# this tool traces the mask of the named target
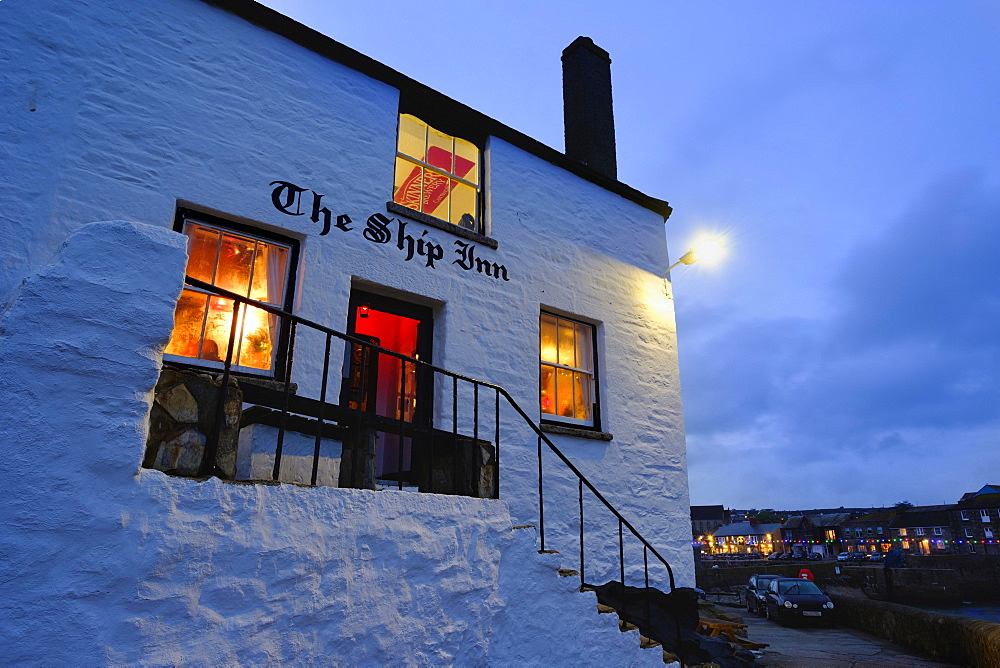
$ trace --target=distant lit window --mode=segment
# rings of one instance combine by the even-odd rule
[[[993,533],[993,529],[990,527],[986,527],[985,529],[984,527],[984,532],[985,538],[990,539],[994,537]]]
[[[827,541],[832,541],[836,539],[836,535],[835,530],[831,529],[825,531],[825,536]]]
[[[395,172],[393,202],[475,232],[483,233],[480,221],[480,150],[471,142],[444,134],[411,115],[400,114]]]
[[[286,243],[249,232],[221,226],[218,219],[199,215],[182,215],[184,233],[188,238],[187,275],[209,284],[278,308],[284,308],[291,280],[294,248],[292,240]],[[192,286],[185,286],[178,301],[174,317],[174,329],[164,354],[198,365],[219,368],[226,359],[233,323],[233,301]],[[241,308],[235,325],[236,333],[232,362],[235,369],[253,373],[273,373],[279,349],[280,332],[277,318],[257,308]]]
[[[583,426],[596,426],[595,413],[597,398],[595,378],[595,326],[543,312],[540,317],[540,406],[543,419],[560,421]]]
[[[899,531],[899,535],[902,536],[907,536],[907,529],[905,528],[900,528]]]
[[[991,518],[988,509],[980,509],[980,515],[982,522],[990,522]]]
[[[882,526],[878,526],[877,529],[877,535],[884,535],[884,530]]]

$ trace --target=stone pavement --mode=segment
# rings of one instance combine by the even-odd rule
[[[844,626],[834,628],[822,627],[785,627],[744,611],[743,615],[750,640],[770,644],[757,659],[762,666],[778,668],[806,667],[811,668],[868,668],[901,667],[935,668],[953,666],[922,656],[916,655],[913,650],[892,643],[876,636]]]

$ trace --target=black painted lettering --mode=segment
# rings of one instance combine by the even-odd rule
[[[323,196],[313,191],[313,202],[311,219],[314,223],[319,222],[322,216],[323,222],[323,228],[319,235],[321,236],[328,234],[331,228],[331,222],[332,214],[328,207],[320,207]]]
[[[468,270],[472,269],[474,265],[474,250],[475,246],[459,240],[455,240],[454,245],[459,247],[454,252],[459,255],[459,259],[453,260],[452,264],[456,264],[463,269]]]
[[[388,226],[393,220],[380,213],[375,213],[366,220],[366,228],[363,233],[363,236],[370,241],[380,244],[384,244],[391,241],[392,235],[388,228]]]
[[[337,220],[335,227],[344,231],[349,231],[354,228],[348,226],[353,222],[349,216],[345,214],[341,214],[343,215],[338,215]]]
[[[277,210],[288,215],[303,215],[304,212],[300,211],[301,194],[307,190],[289,182],[283,181],[272,181],[269,185],[273,186],[278,185],[274,189],[271,194],[272,203]],[[295,209],[294,211],[289,210],[294,205]]]

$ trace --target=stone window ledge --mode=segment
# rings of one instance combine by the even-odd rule
[[[429,215],[394,202],[390,201],[385,204],[388,212],[407,217],[422,224],[429,226],[481,244],[494,249],[498,248],[497,240],[439,219]]]
[[[593,440],[610,441],[614,439],[611,433],[578,428],[569,426],[547,423],[543,423],[539,426],[542,432],[575,437]]]

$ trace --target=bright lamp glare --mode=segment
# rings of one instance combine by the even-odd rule
[[[694,252],[699,262],[707,264],[714,264],[721,260],[725,253],[725,244],[720,238],[714,237],[705,237],[697,240],[692,249]]]

